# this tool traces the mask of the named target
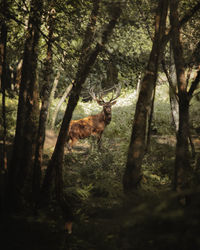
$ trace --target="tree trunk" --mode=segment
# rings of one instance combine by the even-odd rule
[[[151,109],[152,100],[157,78],[157,74],[160,55],[162,53],[161,48],[161,41],[165,33],[166,23],[166,19],[168,7],[168,0],[160,0],[159,3],[156,16],[155,23],[155,35],[153,43],[152,49],[146,71],[142,82],[138,100],[137,102],[135,115],[133,125],[131,139],[129,147],[126,167],[124,175],[123,180],[124,191],[127,192],[131,191],[139,185],[141,178],[141,166],[145,150],[146,143],[146,134],[148,123],[149,113]]]
[[[31,5],[27,35],[25,43],[24,50],[22,72],[20,87],[19,99],[17,117],[17,121],[15,137],[12,157],[11,162],[9,169],[9,174],[8,193],[10,201],[17,205],[18,201],[20,201],[19,196],[26,181],[27,181],[27,177],[32,171],[36,140],[38,120],[38,101],[37,78],[36,73],[38,53],[37,49],[39,40],[39,28],[41,23],[41,19],[43,2],[42,0],[32,0]],[[30,183],[29,181],[29,189],[30,187]]]
[[[63,120],[57,141],[51,160],[48,166],[46,174],[43,185],[43,194],[48,194],[53,184],[52,181],[55,175],[55,190],[56,196],[58,201],[62,200],[63,194],[63,185],[62,170],[63,166],[64,146],[66,142],[67,137],[67,133],[70,121],[74,110],[78,102],[82,86],[90,72],[93,65],[98,55],[102,50],[110,35],[116,24],[121,12],[121,8],[117,6],[113,5],[113,10],[111,15],[111,20],[106,26],[102,34],[102,40],[100,45],[99,42],[93,50],[91,48],[92,41],[93,42],[97,15],[99,6],[99,1],[95,1],[93,10],[91,16],[90,22],[87,27],[85,39],[83,43],[82,52],[79,63],[77,74],[75,80],[64,116]]]
[[[16,76],[14,84],[14,88],[17,90],[21,89],[20,88],[21,78],[21,74],[22,68],[23,60],[21,59],[18,64],[17,67],[16,72]]]
[[[172,119],[174,126],[176,134],[177,134],[179,125],[179,109],[178,98],[176,95],[177,84],[176,69],[174,61],[173,49],[172,48],[171,41],[170,44],[170,67],[169,72],[171,84],[168,85],[170,85],[169,87],[170,103],[171,109]]]
[[[151,126],[153,118],[154,112],[154,104],[156,92],[156,88],[155,87],[152,95],[151,106],[151,108],[149,112],[149,115],[147,127],[146,130],[147,128],[146,135],[147,133],[147,138],[145,144],[146,145],[145,152],[148,152],[150,147],[151,138],[152,126]]]
[[[6,22],[3,20],[1,24],[0,31],[0,88],[2,91],[2,110],[3,128],[3,139],[2,156],[3,160],[2,158],[1,170],[4,169],[4,170],[7,169],[7,163],[6,144],[6,133],[7,135],[6,126],[6,97],[5,93],[6,85],[6,52],[7,34],[7,29]]]
[[[58,103],[52,116],[51,123],[51,128],[53,129],[55,127],[55,123],[57,116],[58,113],[61,107],[61,106],[66,99],[69,95],[72,88],[73,84],[71,83],[64,92]]]
[[[1,151],[0,149],[1,154],[0,161],[0,213],[4,214],[3,213],[5,210],[5,185],[6,181],[7,165],[7,159],[6,138],[7,134],[6,123],[6,95],[5,91],[6,87],[6,55],[7,35],[7,27],[6,22],[5,20],[1,20],[0,33],[0,88],[2,91],[2,109],[3,129],[3,143]],[[4,0],[4,5],[6,5],[6,3]]]
[[[190,162],[188,142],[189,132],[189,97],[187,91],[187,83],[185,75],[184,60],[183,56],[179,25],[178,0],[174,0],[170,2],[170,23],[174,28],[174,32],[172,38],[172,44],[175,64],[176,66],[176,70],[178,87],[179,107],[179,126],[177,135],[176,154],[175,165],[174,188],[175,190],[179,191],[183,190],[188,187],[188,176],[187,174],[190,168]]]
[[[52,103],[54,98],[56,89],[59,81],[60,75],[60,71],[58,70],[54,80],[53,83],[53,84],[50,95],[49,100],[49,106],[50,107]],[[50,122],[50,108],[48,110],[47,120],[49,124]]]
[[[49,4],[50,6],[49,17],[49,21],[48,25],[49,29],[48,41],[47,54],[45,62],[45,68],[43,74],[43,84],[41,92],[41,99],[42,103],[40,112],[39,123],[38,131],[37,136],[37,142],[35,154],[35,157],[33,173],[33,191],[34,201],[37,203],[40,191],[41,173],[42,159],[43,153],[43,149],[45,137],[46,124],[49,106],[49,100],[52,87],[52,78],[53,68],[52,70],[53,58],[52,43],[54,28],[55,14],[55,10],[52,6],[52,0]]]

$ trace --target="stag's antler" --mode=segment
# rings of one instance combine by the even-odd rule
[[[121,91],[121,85],[119,84],[117,85],[116,85],[112,88],[116,90],[115,93],[113,90],[112,95],[112,96],[109,102],[111,102],[111,103],[117,99],[120,95]],[[116,95],[114,98],[114,93]]]
[[[103,105],[105,103],[103,99],[103,94],[101,91],[98,95],[94,93],[94,85],[91,89],[90,87],[89,93],[93,100],[97,101],[100,105]]]
[[[110,103],[112,104],[120,95],[121,89],[121,85],[119,84],[117,85],[116,85],[108,89],[104,90],[102,90],[97,94],[94,93],[94,85],[91,89],[90,87],[89,93],[90,95],[93,99],[93,100],[97,101],[99,105],[102,105]],[[104,96],[109,92],[112,91],[112,95],[111,99],[108,101],[107,102],[103,100],[103,96]],[[115,98],[114,95],[114,94],[116,94]],[[117,91],[113,91],[114,89]]]

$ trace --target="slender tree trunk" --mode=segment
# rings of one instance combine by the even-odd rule
[[[137,79],[137,85],[136,94],[138,98],[139,94],[141,86],[141,73],[140,71]]]
[[[106,26],[102,34],[102,38],[101,45],[99,42],[93,50],[91,50],[91,45],[93,41],[95,29],[94,28],[96,24],[96,19],[98,12],[99,5],[99,1],[95,1],[93,10],[91,16],[90,22],[87,27],[85,39],[83,43],[82,52],[79,63],[77,74],[75,80],[64,116],[63,120],[57,141],[50,163],[49,163],[43,185],[43,192],[48,194],[52,185],[53,176],[55,176],[55,191],[57,200],[62,200],[63,194],[63,187],[62,170],[63,166],[64,146],[66,142],[67,137],[67,133],[72,114],[78,102],[82,86],[90,72],[93,65],[98,55],[102,50],[110,35],[116,24],[121,12],[121,8],[113,4],[113,10],[111,15],[111,20]]]
[[[15,83],[13,84],[16,86],[14,86],[16,90],[19,90],[20,88],[21,78],[21,74],[22,68],[23,60],[21,59],[18,64],[17,66],[16,73]]]
[[[6,133],[7,135],[6,126],[6,96],[5,92],[6,88],[6,52],[7,34],[7,27],[5,21],[3,20],[0,29],[1,27],[0,34],[0,85],[2,92],[2,109],[3,127],[3,149],[2,153],[3,159],[2,169],[7,169],[7,163],[6,144]]]
[[[185,75],[184,60],[183,56],[181,39],[180,35],[179,22],[178,6],[179,0],[174,0],[170,2],[170,20],[171,24],[174,28],[174,33],[172,37],[172,44],[175,64],[176,66],[176,70],[178,87],[179,107],[179,126],[177,136],[176,153],[175,166],[174,189],[180,191],[188,187],[188,176],[187,174],[190,168],[190,162],[188,142],[189,132],[189,97],[187,91],[187,83]]]
[[[151,139],[152,123],[154,112],[154,104],[156,92],[156,87],[153,92],[153,94],[151,102],[151,109],[150,109],[148,121],[147,126],[147,132],[146,130],[147,138],[145,144],[146,145],[145,152],[148,152],[149,150]]]
[[[36,140],[38,120],[38,95],[36,70],[37,66],[38,51],[37,51],[39,39],[39,28],[41,23],[41,19],[43,2],[42,0],[32,0],[31,5],[27,35],[25,43],[24,50],[22,72],[20,87],[19,99],[17,116],[17,120],[16,131],[13,150],[13,154],[10,165],[9,169],[8,198],[10,202],[14,202],[15,206],[20,200],[19,196],[23,188],[28,176],[32,171]],[[30,182],[29,185],[30,188]]]
[[[71,90],[73,86],[73,83],[71,83],[64,92],[57,105],[52,116],[51,123],[51,128],[53,129],[55,126],[56,119],[59,111],[63,103],[69,95]]]
[[[151,109],[152,99],[156,84],[158,67],[160,55],[162,53],[161,46],[161,41],[165,33],[167,12],[168,10],[168,1],[166,0],[159,1],[155,22],[155,34],[152,49],[146,71],[143,80],[141,84],[141,88],[136,108],[132,131],[131,139],[129,147],[126,167],[123,179],[124,191],[127,192],[131,191],[139,185],[141,178],[141,166],[145,150],[146,143],[145,145],[147,134],[146,134],[148,123],[149,113]]]
[[[179,101],[177,93],[177,82],[176,69],[174,61],[174,57],[173,52],[172,45],[170,42],[170,53],[171,61],[170,65],[169,74],[168,72],[164,60],[162,60],[162,65],[167,78],[169,83],[169,88],[170,102],[172,118],[173,123],[175,130],[176,135],[177,137],[179,126]],[[188,138],[190,143],[192,154],[193,159],[195,156],[195,149],[194,145],[192,141],[191,135],[189,132],[189,138]],[[187,84],[188,86],[188,82],[187,80]]]
[[[59,81],[60,75],[60,70],[58,70],[53,82],[53,84],[50,95],[49,100],[49,106],[50,107],[52,103],[54,99],[56,89]],[[50,108],[48,110],[47,120],[49,124],[50,122]]]
[[[45,62],[45,68],[43,74],[43,84],[41,92],[41,99],[42,103],[40,112],[39,123],[38,131],[37,136],[37,142],[36,146],[35,157],[33,173],[33,191],[34,201],[37,203],[40,191],[41,173],[42,159],[43,153],[43,149],[45,137],[46,124],[48,111],[49,107],[49,100],[52,87],[52,75],[53,71],[52,67],[53,61],[53,54],[52,47],[55,17],[55,10],[52,6],[53,1],[50,2],[49,23],[48,21],[49,30],[48,41],[47,54]]]
[[[170,66],[169,72],[170,78],[171,83],[169,87],[170,103],[171,109],[172,119],[176,133],[177,135],[179,124],[179,110],[178,97],[176,96],[177,82],[176,69],[174,61],[174,57],[171,42],[170,43],[170,63],[171,61]]]
[[[6,181],[7,163],[7,159],[6,138],[7,134],[6,123],[6,95],[5,91],[6,87],[6,55],[7,35],[7,27],[6,22],[5,20],[1,20],[0,33],[0,88],[2,91],[2,109],[3,129],[3,143],[2,148],[0,162],[0,213],[4,212],[5,208],[5,185]],[[4,3],[6,5],[5,0]]]

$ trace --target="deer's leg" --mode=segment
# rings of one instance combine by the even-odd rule
[[[98,149],[101,149],[101,143],[102,133],[103,133],[102,131],[99,135],[98,133],[97,142]]]
[[[70,138],[67,143],[67,147],[69,151],[71,151],[74,144],[76,143],[77,139],[78,138]]]

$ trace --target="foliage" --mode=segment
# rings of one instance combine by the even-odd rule
[[[16,121],[17,111],[17,99],[13,98],[6,98],[6,125],[8,136],[8,138],[12,138],[14,136],[15,132]],[[2,138],[2,133],[3,133],[2,129],[3,129],[1,126],[0,131],[0,138]],[[0,118],[0,124],[3,124],[2,117],[1,115]],[[0,101],[2,104],[2,95],[0,95]],[[2,115],[2,106],[0,106],[0,112]]]

